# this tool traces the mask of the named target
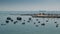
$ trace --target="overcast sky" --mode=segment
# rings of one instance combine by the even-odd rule
[[[42,10],[48,10],[46,11],[51,10],[49,11],[53,10],[60,11],[60,0],[0,0],[0,11],[33,11],[37,10],[35,11]]]

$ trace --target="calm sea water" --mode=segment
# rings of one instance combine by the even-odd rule
[[[60,34],[60,19],[56,18],[33,18],[30,16],[25,16],[15,15],[10,15],[9,16],[9,12],[4,13],[6,12],[0,12],[0,30],[0,34]],[[5,22],[7,17],[10,17],[14,20],[12,23],[10,20],[9,23],[7,23]],[[22,20],[20,21],[17,20],[16,18],[18,17],[22,17]],[[56,20],[58,25],[59,23],[58,27],[56,27],[56,23],[54,23]],[[26,22],[30,19],[28,18],[32,18],[33,19],[29,22]],[[14,24],[13,25],[14,22],[15,21],[18,21],[18,23]],[[43,26],[40,24],[45,23],[45,25]],[[21,23],[25,22],[25,24],[23,24]],[[1,25],[2,24],[7,24],[5,25]],[[34,13],[33,11],[32,15]],[[38,21],[35,20],[38,19]],[[48,20],[48,22],[45,21]],[[40,21],[40,23],[37,22]],[[36,24],[34,24],[35,21]],[[35,26],[38,25],[38,27]],[[37,13],[39,13],[38,11]],[[17,14],[16,12],[15,14]],[[10,13],[11,14],[12,12]],[[13,12],[13,13],[14,13],[15,12]],[[20,14],[21,14],[21,13],[20,12]],[[24,21],[24,20],[25,20],[26,21]]]

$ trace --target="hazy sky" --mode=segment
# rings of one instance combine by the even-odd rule
[[[0,0],[0,11],[34,11],[37,10],[35,11],[40,10],[56,10],[60,11],[60,0]]]

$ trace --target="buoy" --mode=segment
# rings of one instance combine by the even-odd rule
[[[22,20],[22,18],[21,17],[17,17],[17,20]]]
[[[38,19],[35,20],[38,21]]]
[[[16,21],[13,23],[16,24],[18,22]]]
[[[8,19],[6,22],[7,23],[9,23]]]
[[[25,21],[25,20],[24,19],[24,21]]]
[[[37,22],[40,23],[40,21]]]
[[[38,25],[35,26],[38,27]]]
[[[43,26],[46,24],[44,23],[40,24]]]
[[[58,24],[55,26],[58,27]]]
[[[58,22],[53,22],[56,23]]]
[[[21,23],[24,25],[25,23],[26,22]]]
[[[29,23],[31,21],[26,21]]]
[[[45,21],[48,22],[48,20]]]
[[[36,24],[35,21],[34,24]]]
[[[0,24],[3,25],[7,25],[5,24]]]
[[[10,21],[13,22],[13,20]]]
[[[7,20],[11,20],[11,18],[9,17],[7,17]]]
[[[31,20],[31,18],[28,19]]]

